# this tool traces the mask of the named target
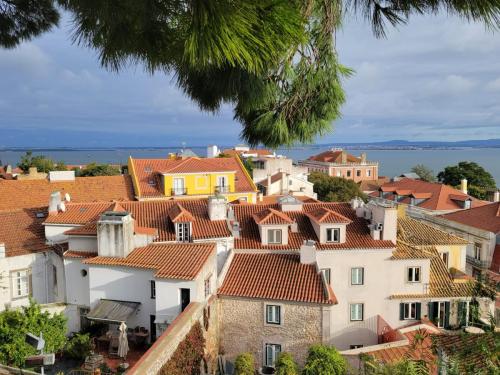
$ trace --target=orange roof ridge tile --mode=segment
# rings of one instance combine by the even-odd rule
[[[193,215],[188,211],[179,203],[176,202],[169,211],[169,216],[171,220],[173,223],[180,222],[191,222],[195,221],[195,219]]]
[[[257,224],[292,224],[294,221],[286,214],[282,212],[276,210],[272,208],[267,208],[253,215],[254,219]]]
[[[344,216],[325,207],[319,207],[319,208],[308,213],[307,212],[307,216],[319,223],[346,223],[348,224],[352,222],[350,219]]]

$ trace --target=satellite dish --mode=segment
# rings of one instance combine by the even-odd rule
[[[59,204],[59,209],[61,212],[65,212],[66,210],[65,204],[66,203],[62,202]]]
[[[70,197],[69,193],[65,193],[65,201],[69,202],[71,201],[71,197]]]

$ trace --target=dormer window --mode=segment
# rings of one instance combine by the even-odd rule
[[[268,243],[271,244],[282,244],[282,230],[280,229],[269,229],[267,233],[268,233]]]
[[[179,222],[181,223],[176,223],[176,237],[177,241],[184,242],[189,242],[191,237],[190,228],[190,223],[188,222]]]
[[[268,208],[253,215],[256,224],[258,225],[261,238],[262,244],[267,245],[288,245],[288,231],[290,227],[296,223],[286,214],[271,208]]]
[[[170,209],[168,214],[170,219],[175,227],[176,239],[177,241],[186,242],[191,241],[192,233],[192,224],[195,220],[195,217],[180,204],[176,202]]]
[[[326,241],[329,242],[340,242],[340,228],[327,228],[326,231]]]

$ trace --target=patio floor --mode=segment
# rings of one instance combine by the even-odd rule
[[[129,364],[129,368],[133,366],[142,356],[146,352],[148,348],[144,347],[145,348],[131,348],[128,353],[125,360],[114,355],[110,355],[106,350],[99,350],[99,354],[103,355],[107,366],[113,370],[117,370],[120,364],[125,362]]]

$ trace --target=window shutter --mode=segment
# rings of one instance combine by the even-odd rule
[[[32,287],[32,275],[31,271],[32,270],[28,271],[28,281],[27,279],[28,284],[27,287],[28,291],[28,295],[32,297],[33,296]]]
[[[428,305],[428,318],[432,321],[433,321],[435,317],[434,315],[434,311],[433,306],[434,308],[433,302],[429,302]]]
[[[267,319],[267,323],[271,322],[272,318],[271,316],[272,312],[271,310],[271,306],[267,305],[269,306],[266,306]]]
[[[404,320],[404,303],[400,303],[400,320]]]
[[[275,321],[279,324],[281,324],[281,306],[276,306],[276,317]]]
[[[445,302],[445,313],[444,326],[445,328],[449,328],[450,309],[450,302]]]
[[[419,320],[421,319],[421,303],[416,303],[416,319]]]
[[[266,344],[266,361],[265,365],[268,366],[272,363],[272,349],[271,345]]]

